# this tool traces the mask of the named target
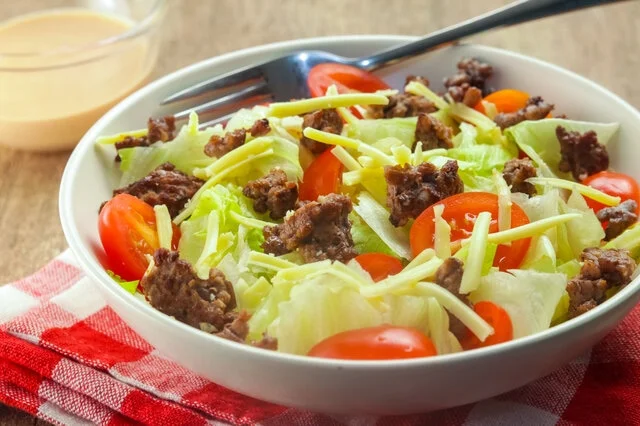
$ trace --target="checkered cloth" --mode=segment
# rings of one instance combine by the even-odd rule
[[[332,416],[294,410],[246,397],[210,382],[166,359],[117,317],[77,266],[68,251],[33,275],[0,288],[0,401],[56,424],[72,425],[92,423],[102,425],[138,424],[163,425],[233,424],[288,425],[497,425],[640,424],[640,308],[636,308],[615,331],[588,353],[552,374],[520,389],[489,400],[440,412],[402,417]]]

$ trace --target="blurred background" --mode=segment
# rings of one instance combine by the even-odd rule
[[[395,34],[422,35],[509,3],[505,0],[451,0],[272,0],[169,0],[169,11],[161,31],[161,46],[158,62],[150,77],[154,79],[193,63],[224,53],[262,44],[309,37],[346,34]],[[636,82],[640,59],[637,46],[640,39],[640,1],[631,1],[620,4],[592,9],[509,28],[494,31],[474,38],[470,41],[520,52],[565,67],[599,83],[626,99],[636,108],[640,108],[640,85]],[[0,249],[0,283],[18,279],[33,272],[67,247],[58,220],[57,199],[60,178],[70,152],[41,153],[25,152],[0,146],[0,228],[3,234]],[[0,1],[0,22],[25,11],[64,6],[73,2],[61,0],[32,0],[10,1]],[[0,424],[32,424],[35,420],[0,405]],[[102,0],[107,3],[118,0]]]

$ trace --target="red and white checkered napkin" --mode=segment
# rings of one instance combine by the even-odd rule
[[[470,425],[635,424],[640,424],[640,308],[636,309],[615,331],[589,353],[554,373],[516,391],[471,405],[430,414],[403,417],[333,416],[305,412],[258,401],[241,395],[210,382],[165,359],[118,318],[75,264],[72,256],[66,252],[32,276],[0,288],[0,401],[57,424],[80,424],[93,423],[103,425],[132,424],[176,425],[221,424],[300,425]]]

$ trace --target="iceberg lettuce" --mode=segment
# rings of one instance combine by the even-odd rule
[[[167,143],[157,143],[148,147],[141,147],[127,148],[119,150],[121,161],[120,168],[123,173],[119,186],[124,186],[140,179],[165,162],[170,162],[179,170],[192,176],[194,169],[207,166],[216,160],[204,154],[204,147],[212,135],[224,135],[223,129],[221,125],[207,128],[202,131],[198,130],[198,116],[193,112],[189,118],[188,124],[182,127],[175,139]]]
[[[565,274],[551,273],[544,273],[528,270],[511,270],[507,272],[493,272],[482,278],[478,289],[469,294],[469,299],[474,303],[482,301],[491,301],[506,310],[510,317],[513,327],[514,339],[526,336],[549,328],[557,306],[565,292],[567,280]]]
[[[504,134],[508,139],[513,141],[526,152],[528,147],[539,155],[539,156],[549,167],[551,171],[565,178],[571,179],[570,174],[560,173],[558,167],[561,158],[560,149],[560,145],[557,139],[555,131],[558,126],[562,126],[570,131],[576,131],[582,133],[592,130],[596,132],[600,143],[607,145],[616,132],[619,126],[619,123],[596,123],[553,118],[534,121],[525,121],[504,130]]]

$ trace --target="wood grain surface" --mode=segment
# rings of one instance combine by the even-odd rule
[[[454,0],[448,1],[428,0],[173,0],[165,34],[164,51],[154,75],[158,77],[200,60],[238,49],[278,41],[318,36],[348,34],[424,34],[484,12],[507,3],[503,0]],[[626,99],[636,108],[640,108],[640,87],[638,83],[640,28],[640,1],[631,2],[589,10],[495,31],[473,38],[476,42],[521,52],[565,67],[599,83]],[[0,283],[6,283],[32,273],[66,248],[58,217],[57,196],[60,178],[70,152],[36,154],[0,147],[0,228],[2,232],[0,248]],[[18,411],[0,404],[0,424],[21,425],[45,423]],[[33,9],[68,3],[63,0],[21,0],[20,4]],[[0,1],[0,19],[9,17],[18,2]]]

